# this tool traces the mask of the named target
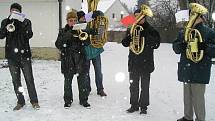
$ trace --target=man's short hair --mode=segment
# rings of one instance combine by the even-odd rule
[[[77,20],[77,14],[73,11],[71,11],[67,13],[66,20],[70,19],[71,18],[76,18]]]

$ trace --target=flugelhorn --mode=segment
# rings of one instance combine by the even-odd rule
[[[12,23],[7,25],[6,27],[7,31],[12,32],[16,31],[15,30],[14,21]]]

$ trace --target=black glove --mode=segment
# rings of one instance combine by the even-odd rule
[[[94,18],[94,19],[98,17],[99,16],[104,16],[104,13],[102,11],[96,10],[98,11],[93,11],[92,18]]]
[[[129,46],[131,41],[132,41],[131,36],[132,35],[128,35],[122,40],[122,44],[124,47],[128,47]]]
[[[205,50],[206,47],[207,49],[207,44],[205,42],[201,42],[199,43],[198,44],[198,49],[201,50]]]
[[[187,48],[187,43],[183,42],[180,44],[181,49],[184,50]]]
[[[98,31],[95,29],[90,28],[86,30],[87,33],[93,35],[98,35]]]

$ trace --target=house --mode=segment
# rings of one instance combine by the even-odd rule
[[[32,21],[32,27],[34,34],[33,38],[30,40],[32,48],[33,47],[55,47],[55,42],[58,34],[59,28],[59,0],[12,0],[0,0],[0,9],[1,13],[0,16],[0,21],[1,21],[9,15],[9,10],[12,3],[16,2],[22,5],[23,9],[23,13]],[[62,0],[62,25],[64,26],[66,22],[65,17],[66,19],[66,13],[72,9],[79,10],[81,9],[81,0]],[[4,47],[4,45],[5,41],[0,41],[0,47]]]
[[[125,8],[120,0],[100,0],[97,7],[97,10],[102,10],[100,11],[104,12],[105,16],[107,16],[109,20],[109,30],[113,28],[118,28],[122,27],[121,23],[120,22],[121,18],[125,17],[125,16],[129,15],[128,10]],[[88,7],[87,0],[83,0],[82,6],[82,10],[86,13],[88,13]]]

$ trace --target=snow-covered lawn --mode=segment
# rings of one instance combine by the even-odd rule
[[[127,62],[128,48],[124,48],[120,44],[112,43],[107,43],[105,46],[105,51],[102,55],[102,64],[104,79],[104,86],[108,96],[104,98],[101,97],[96,94],[96,89],[94,79],[94,70],[91,68],[92,91],[89,97],[89,102],[91,105],[91,109],[87,109],[79,105],[77,83],[76,76],[73,82],[74,100],[71,109],[64,109],[63,106],[64,103],[63,98],[63,76],[60,71],[60,62],[56,61],[33,60],[33,70],[39,101],[41,108],[40,110],[36,110],[32,109],[27,92],[23,76],[22,77],[22,83],[25,90],[26,106],[22,110],[13,112],[12,110],[16,103],[16,97],[13,88],[10,75],[8,68],[4,68],[0,69],[0,121],[175,121],[183,115],[183,106],[182,83],[177,82],[177,62],[179,56],[174,54],[171,47],[171,44],[161,44],[158,50],[155,51],[155,64],[156,68],[151,77],[150,94],[150,99],[151,103],[149,107],[147,115],[140,115],[138,111],[132,114],[127,114],[125,110],[130,107],[129,100],[129,84],[127,68]],[[215,92],[214,65],[212,71],[211,81],[206,90],[206,101],[207,121],[215,121],[214,113],[215,115]],[[116,80],[115,76],[119,74],[120,71],[125,74],[125,80]]]

